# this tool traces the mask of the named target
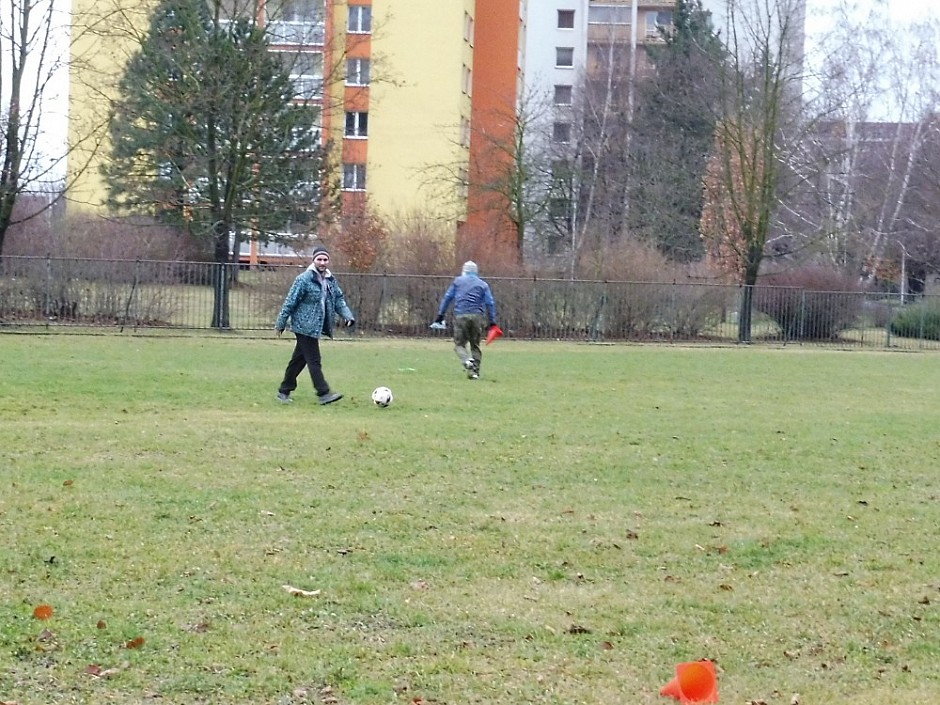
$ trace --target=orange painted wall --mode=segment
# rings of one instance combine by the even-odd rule
[[[506,247],[515,245],[515,228],[507,216],[508,204],[505,197],[484,185],[500,179],[501,174],[505,174],[512,160],[512,150],[507,148],[514,142],[518,79],[519,75],[518,58],[520,35],[520,3],[507,0],[476,0],[473,60],[470,154],[467,222],[462,226],[458,240],[458,250],[477,257],[480,249],[501,251]]]

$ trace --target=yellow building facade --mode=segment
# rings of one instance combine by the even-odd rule
[[[118,87],[124,68],[133,52],[139,45],[139,37],[149,26],[151,12],[156,3],[152,0],[129,3],[122,0],[72,0],[72,41],[69,71],[69,105],[68,142],[71,148],[68,160],[68,181],[70,185],[67,196],[69,210],[104,212],[107,190],[99,168],[107,161],[110,151],[108,121],[111,101],[118,96]]]
[[[323,135],[329,141],[346,203],[364,202],[378,216],[423,214],[455,227],[466,209],[458,179],[468,160],[474,0],[358,0],[297,3],[289,0],[267,0],[268,7],[278,1],[277,17],[296,27],[298,12],[317,12],[326,39],[316,51],[322,51]],[[125,66],[149,26],[157,0],[73,0],[73,41],[69,102],[70,168],[69,209],[105,212],[107,188],[99,169],[110,157],[107,123],[109,108]],[[258,11],[264,16],[265,0],[259,0]]]
[[[367,161],[367,189],[370,206],[383,216],[414,212],[434,216],[454,225],[463,214],[462,195],[457,181],[469,158],[468,141],[472,85],[472,62],[473,0],[468,0],[373,0],[374,27],[372,41],[374,71],[370,92],[370,110]]]

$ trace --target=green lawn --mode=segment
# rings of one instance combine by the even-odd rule
[[[936,702],[940,694],[940,402],[940,359],[930,354],[742,348],[673,348],[500,341],[486,349],[481,381],[466,380],[447,340],[360,340],[323,343],[326,374],[343,401],[319,408],[307,377],[289,406],[273,399],[292,344],[285,340],[2,334],[0,352],[0,703],[350,704],[668,703],[659,693],[679,662],[707,658],[717,661],[723,703],[883,705]],[[390,409],[376,409],[368,396],[380,384],[396,393]],[[39,621],[32,610],[47,603],[53,618]],[[294,597],[285,586],[317,593]]]

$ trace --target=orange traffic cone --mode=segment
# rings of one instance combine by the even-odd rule
[[[677,698],[683,705],[691,703],[718,703],[717,679],[714,664],[708,660],[702,660],[693,662],[681,663],[676,666],[676,676],[660,690],[660,695]]]
[[[503,336],[503,332],[501,328],[496,325],[492,325],[489,329],[486,339],[486,345],[488,345],[498,338]]]

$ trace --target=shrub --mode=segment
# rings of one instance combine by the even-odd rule
[[[434,274],[455,274],[455,264],[453,234],[447,227],[430,215],[420,213],[397,214],[385,221],[388,235],[383,242],[375,269],[376,271],[423,275]],[[484,271],[484,276],[488,276],[489,272]]]
[[[831,340],[837,338],[841,331],[856,325],[863,303],[860,287],[856,278],[843,272],[822,267],[811,266],[764,276],[754,291],[753,307],[776,322],[784,338],[790,340]]]
[[[88,213],[81,213],[64,219],[35,219],[21,225],[11,237],[4,249],[4,255],[46,257],[87,258],[113,260],[181,260],[198,261],[210,258],[204,243],[199,243],[183,231],[140,219],[112,219]]]
[[[890,324],[891,334],[901,337],[905,337],[934,340],[940,340],[940,303],[933,301],[924,301],[917,304],[905,306],[895,315]]]

